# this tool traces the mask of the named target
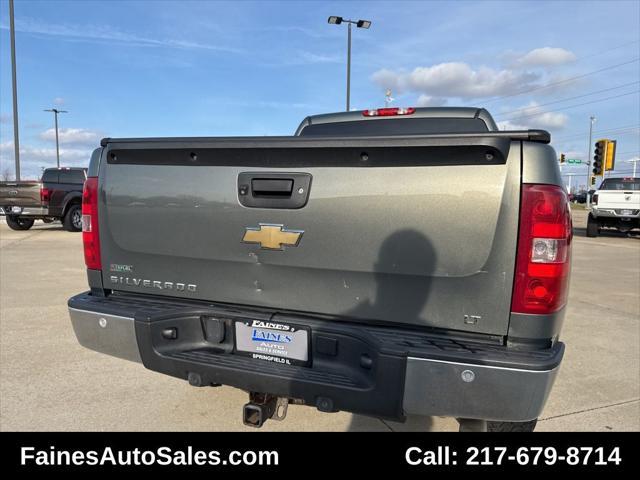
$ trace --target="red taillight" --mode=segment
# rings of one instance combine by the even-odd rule
[[[387,116],[406,115],[410,115],[414,113],[415,109],[414,107],[400,108],[383,108],[363,111],[363,116],[373,117],[374,116]]]
[[[551,185],[524,184],[522,193],[519,234],[517,250],[516,269],[511,310],[518,313],[545,314],[557,311],[565,305],[568,292],[571,252],[572,226],[567,194],[562,187]]]
[[[598,194],[593,194],[592,197],[592,204],[597,205],[598,201]]]
[[[101,270],[100,246],[99,235],[98,212],[98,177],[88,177],[84,184],[82,200],[82,231],[85,261],[87,268],[97,270]]]
[[[42,187],[41,186],[40,193],[40,198],[42,203],[48,203],[50,200],[50,193],[49,189]]]

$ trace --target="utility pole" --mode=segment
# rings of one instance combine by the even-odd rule
[[[349,112],[350,110],[350,82],[351,60],[351,46],[352,24],[350,21],[348,24],[348,42],[347,55],[347,74],[346,107],[346,111]]]
[[[63,110],[59,110],[55,108],[51,109],[43,110],[46,112],[52,112],[54,113],[55,121],[55,131],[56,145],[57,167],[60,168],[59,147],[58,124],[58,114],[61,113],[67,113],[69,112]]]
[[[20,162],[19,153],[20,152],[19,139],[17,97],[16,59],[15,50],[15,36],[14,13],[14,0],[9,0],[10,34],[12,73],[13,105],[13,122],[14,144],[15,172],[16,183],[20,181]]]
[[[632,177],[636,178],[636,166],[640,159],[636,158],[636,159],[629,160],[626,162],[634,164],[633,165],[633,172]]]
[[[593,125],[596,120],[596,116],[590,115],[590,122],[589,139],[588,146],[587,169],[587,174],[586,197],[586,204],[589,208],[590,201],[589,196],[589,192],[591,184],[591,157],[592,137]]]

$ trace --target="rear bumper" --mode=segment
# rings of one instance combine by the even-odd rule
[[[30,207],[9,206],[0,207],[0,215],[9,215],[30,216],[43,217],[49,215],[49,209],[46,207]],[[16,212],[12,211],[13,207],[20,208],[20,211]]]
[[[640,219],[640,210],[631,208],[627,209],[619,208],[599,208],[593,205],[592,210],[593,217],[600,218],[631,219],[636,220]],[[623,213],[623,210],[629,210],[631,213]]]
[[[84,293],[69,299],[69,311],[74,331],[80,344],[95,351],[142,363],[149,369],[184,379],[197,386],[224,384],[247,390],[300,399],[322,411],[344,411],[398,420],[407,415],[436,415],[504,421],[526,421],[539,417],[555,379],[564,351],[564,345],[558,342],[550,349],[525,352],[467,337],[428,333],[424,331],[365,325],[301,315],[196,302],[185,302],[138,295],[114,295],[104,298]],[[269,320],[311,327],[311,367],[301,367],[268,362],[234,354],[233,322],[239,319]],[[177,338],[168,340],[161,333],[168,328],[176,328]]]

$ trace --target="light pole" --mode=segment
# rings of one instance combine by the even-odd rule
[[[12,72],[13,107],[13,120],[14,142],[15,174],[16,183],[20,181],[19,135],[18,124],[17,91],[16,66],[15,43],[14,9],[14,0],[9,0],[10,33],[11,56]]]
[[[350,81],[351,59],[351,32],[352,24],[355,24],[359,28],[369,29],[371,25],[371,21],[365,20],[359,20],[355,21],[336,16],[330,16],[328,19],[328,23],[338,25],[344,23],[348,23],[347,60],[347,76],[346,99],[346,111],[350,111]]]
[[[590,115],[590,122],[589,141],[588,145],[587,168],[587,174],[586,197],[586,204],[588,208],[590,201],[589,196],[589,192],[591,184],[591,157],[592,135],[593,125],[596,120],[596,116]]]
[[[47,109],[43,111],[48,112],[52,112],[54,113],[55,121],[55,129],[56,145],[57,167],[60,168],[59,149],[58,123],[58,114],[61,113],[67,113],[69,112],[63,110],[59,110],[55,108],[51,108],[53,109]]]

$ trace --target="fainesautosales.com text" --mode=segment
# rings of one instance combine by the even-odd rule
[[[21,465],[54,466],[101,466],[105,465],[122,466],[149,466],[153,465],[190,466],[277,466],[279,461],[278,451],[255,451],[251,450],[241,451],[234,450],[226,453],[215,450],[199,450],[189,446],[185,449],[177,450],[167,447],[160,447],[156,449],[142,449],[136,448],[128,450],[114,449],[108,446],[100,450],[64,450],[53,447],[46,449],[39,449],[29,446],[21,447]]]

